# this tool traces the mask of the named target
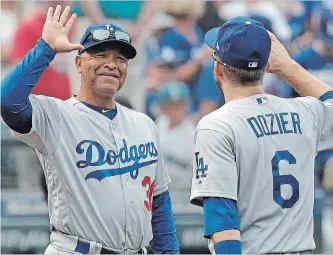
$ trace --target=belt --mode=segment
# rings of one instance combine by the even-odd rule
[[[88,254],[90,249],[90,244],[91,243],[87,242],[81,240],[78,240],[77,243],[77,247],[76,245],[75,252],[77,252],[83,254]],[[102,247],[100,254],[120,254],[116,252],[111,250],[104,247]],[[138,254],[147,254],[147,249],[144,247],[145,248],[141,248],[137,253]]]

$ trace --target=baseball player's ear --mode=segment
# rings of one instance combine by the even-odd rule
[[[221,76],[222,74],[222,65],[216,61],[215,60],[214,67],[214,72],[215,76]]]
[[[81,73],[82,71],[81,67],[82,61],[82,56],[81,55],[77,55],[75,58],[75,62],[76,66],[78,72]]]

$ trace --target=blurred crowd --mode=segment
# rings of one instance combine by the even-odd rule
[[[227,20],[236,16],[248,16],[263,23],[266,29],[274,33],[285,46],[293,58],[306,69],[333,87],[333,0],[315,1],[263,1],[257,0],[213,1],[180,0],[174,1],[1,1],[1,77],[32,48],[40,37],[45,18],[46,10],[50,6],[71,4],[73,12],[77,13],[79,17],[70,37],[73,42],[77,43],[87,26],[94,23],[115,23],[129,33],[138,52],[137,58],[129,62],[129,69],[126,83],[117,100],[127,106],[146,113],[155,121],[159,131],[165,161],[172,180],[171,191],[176,191],[172,199],[175,207],[188,204],[193,158],[193,140],[196,124],[201,117],[224,105],[223,93],[216,86],[213,75],[214,63],[210,51],[204,43],[204,35],[209,29],[220,26]],[[333,221],[332,217],[333,205],[333,149],[319,152],[314,168],[316,177],[315,190],[315,233],[318,253],[330,251],[324,248],[333,245]],[[58,54],[49,67],[43,74],[33,92],[39,94],[65,99],[78,92],[80,77],[75,68],[74,57],[77,52],[67,54]],[[299,96],[282,78],[273,74],[266,74],[263,86],[266,93],[287,98]],[[36,183],[36,178],[31,178],[31,173],[26,172],[18,181],[17,187],[30,187],[26,180],[33,179]],[[28,162],[20,163],[23,167],[34,162],[33,168],[37,167],[36,161],[26,157]],[[324,231],[332,233],[326,241],[322,236]],[[2,157],[4,161],[1,166],[6,168],[6,157]],[[186,195],[178,196],[179,192]]]

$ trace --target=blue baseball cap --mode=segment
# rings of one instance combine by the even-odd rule
[[[259,14],[253,14],[248,17],[251,19],[257,21],[263,24],[264,28],[269,31],[273,33],[272,23],[270,19],[263,15]]]
[[[333,47],[333,11],[330,10],[326,8],[321,8],[320,15],[320,22],[319,27],[317,31],[317,38],[325,44],[325,45]]]
[[[131,39],[129,34],[124,31],[119,27],[113,24],[96,24],[88,27],[82,37],[80,43],[84,46],[84,50],[81,50],[77,53],[80,54],[87,49],[94,47],[94,46],[106,43],[111,44],[120,49],[122,53],[130,59],[134,58],[136,55],[136,50],[131,43]]]
[[[226,64],[239,69],[248,70],[257,70],[267,66],[271,48],[271,39],[263,24],[259,22],[246,17],[239,16],[229,20],[220,27],[212,29],[206,33],[205,38],[206,43],[210,48],[214,49],[216,55]]]
[[[162,104],[166,102],[176,102],[184,100],[188,100],[190,97],[190,91],[186,84],[185,84],[181,82],[169,82],[162,85],[161,86],[158,92],[158,102]]]

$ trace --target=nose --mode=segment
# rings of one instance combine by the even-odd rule
[[[114,59],[110,58],[108,58],[106,62],[105,61],[104,66],[110,69],[111,70],[116,69],[116,67],[117,67],[115,62]]]

